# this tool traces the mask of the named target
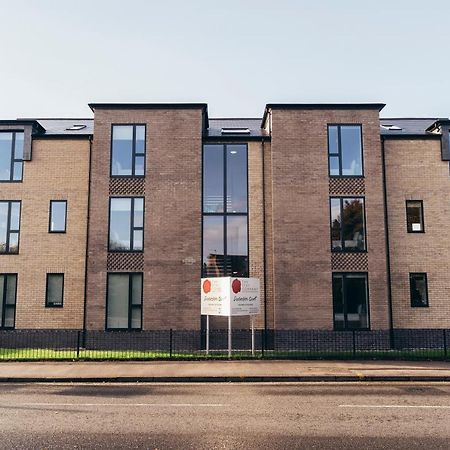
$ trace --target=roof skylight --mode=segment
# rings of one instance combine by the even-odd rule
[[[86,128],[86,125],[80,124],[75,124],[68,128],[65,129],[68,131],[78,131],[83,129]]]
[[[250,130],[247,128],[237,127],[239,128],[232,128],[228,127],[226,128],[222,128],[221,130],[221,134],[250,134]]]
[[[381,128],[382,127],[385,129],[392,131],[397,131],[402,130],[402,128],[395,125],[389,124],[381,124]]]

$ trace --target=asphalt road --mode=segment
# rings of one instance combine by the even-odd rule
[[[0,384],[0,449],[113,449],[117,448],[138,449],[341,449],[450,449],[450,384],[330,384],[268,383],[236,384]]]

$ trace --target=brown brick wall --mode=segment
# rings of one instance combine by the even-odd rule
[[[83,328],[85,261],[89,159],[89,140],[55,140],[34,140],[33,145],[32,161],[24,163],[23,183],[1,183],[0,198],[4,200],[22,200],[20,239],[20,250],[18,255],[0,255],[0,273],[18,273],[17,307],[16,312],[16,328],[29,329],[60,328],[79,329]],[[53,272],[65,274],[64,293],[64,308],[45,308],[46,274]],[[52,234],[48,232],[50,200],[68,200],[67,229],[66,234]]]
[[[272,214],[272,228],[273,264],[274,326],[279,329],[295,328],[302,329],[333,329],[333,316],[331,279],[332,275],[331,264],[329,203],[330,191],[328,171],[327,136],[327,123],[362,123],[364,156],[368,259],[370,316],[372,329],[384,329],[388,327],[388,314],[385,241],[384,230],[381,152],[378,112],[373,110],[290,110],[274,109],[272,113],[271,165],[272,177],[271,207],[268,211],[268,219]]]
[[[112,123],[147,123],[145,207],[143,321],[143,329],[198,329],[200,325],[200,307],[199,292],[201,240],[201,177],[202,113],[200,109],[136,110],[99,110],[95,111],[92,172],[88,269],[87,329],[104,329],[105,323],[108,222],[108,213],[111,128]]]
[[[388,195],[388,207],[393,309],[394,328],[433,328],[450,327],[450,281],[448,275],[450,248],[449,230],[450,216],[450,204],[449,199],[450,187],[449,164],[441,160],[440,140],[402,140],[385,140],[386,172]],[[429,308],[412,308],[410,304],[409,279],[409,272],[428,272]],[[407,233],[406,224],[406,210],[405,201],[410,200],[423,200],[424,212],[425,233]]]

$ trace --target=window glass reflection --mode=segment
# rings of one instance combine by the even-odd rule
[[[247,221],[247,216],[227,216],[227,238],[228,274],[234,276],[248,277],[248,244]]]
[[[50,232],[64,232],[66,229],[66,201],[52,201],[51,203]]]
[[[130,250],[131,246],[131,198],[111,198],[110,225],[110,239],[109,246],[111,250]]]
[[[113,134],[111,171],[112,175],[132,175],[133,144],[133,126],[119,126],[115,125],[113,128]]]
[[[247,212],[247,149],[246,145],[227,145],[226,149],[227,167],[227,212],[236,213],[243,213]]]
[[[224,211],[224,160],[223,145],[205,145],[203,153],[203,213],[220,213]]]
[[[361,130],[359,126],[342,126],[341,129],[342,175],[348,175],[353,176],[362,175],[362,165]]]
[[[224,259],[224,220],[223,216],[205,216],[203,219],[203,244],[202,271],[204,277],[219,276],[225,276]]]

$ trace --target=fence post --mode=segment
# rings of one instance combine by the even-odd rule
[[[80,352],[81,338],[81,331],[77,331],[77,351],[76,358],[79,359]]]
[[[356,354],[356,341],[355,330],[352,330],[352,334],[353,348],[353,358],[355,358]]]
[[[444,356],[447,360],[448,355],[447,338],[447,336],[446,329],[443,329],[443,333],[444,349]]]
[[[261,329],[261,348],[262,358],[264,358],[265,350],[265,329]]]
[[[169,356],[171,360],[172,359],[173,347],[173,331],[171,327],[170,332],[170,352]]]

